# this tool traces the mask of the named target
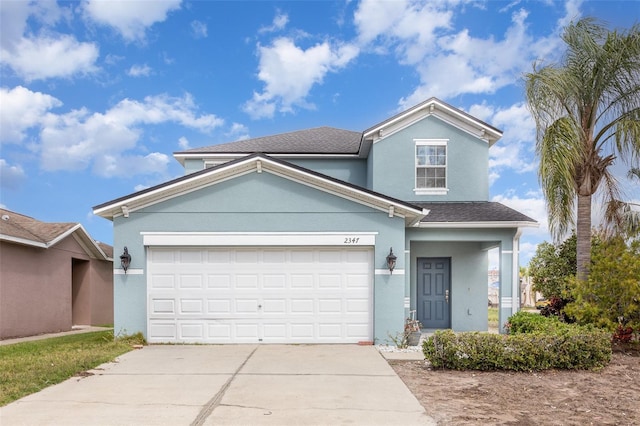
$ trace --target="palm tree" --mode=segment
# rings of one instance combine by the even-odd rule
[[[539,157],[539,179],[547,204],[551,234],[558,240],[574,227],[577,235],[577,277],[587,279],[591,248],[591,214],[592,196],[598,192],[605,202],[620,199],[617,183],[609,168],[619,156],[623,161],[632,163],[640,157],[640,25],[636,24],[626,31],[609,31],[593,18],[586,18],[565,27],[562,38],[567,48],[561,64],[534,64],[532,73],[525,74],[527,103],[537,126],[536,152]],[[613,208],[606,220],[613,221],[620,220],[617,210]]]

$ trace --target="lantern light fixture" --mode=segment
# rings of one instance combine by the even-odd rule
[[[129,267],[131,263],[131,256],[128,252],[128,249],[125,245],[123,254],[120,256],[121,264],[122,267],[126,275],[127,270]]]
[[[386,258],[387,266],[390,272],[391,275],[396,265],[397,256],[394,255],[393,250],[394,249],[390,248],[390,251]]]

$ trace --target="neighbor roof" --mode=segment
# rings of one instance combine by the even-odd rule
[[[533,219],[517,211],[497,202],[410,202],[412,204],[423,208],[429,210],[429,214],[420,220],[420,226],[434,226],[443,225],[450,226],[458,224],[462,226],[468,225],[472,223],[478,225],[485,224],[493,226],[497,224],[524,226],[538,226],[538,223]]]
[[[62,223],[52,223],[42,222],[28,216],[5,209],[0,209],[0,240],[37,247],[48,248],[56,244],[65,238],[74,234],[90,256],[106,260],[111,260],[113,251],[112,247],[105,244],[94,241],[79,223],[64,222]]]
[[[174,155],[186,154],[221,153],[254,153],[259,152],[269,154],[358,154],[362,133],[329,127],[318,127],[315,128],[244,140],[192,149],[175,153]]]

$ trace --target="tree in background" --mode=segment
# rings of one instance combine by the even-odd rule
[[[555,239],[561,238],[575,225],[577,240],[577,274],[580,279],[588,279],[591,248],[591,212],[592,196],[597,193],[602,195],[606,203],[620,199],[618,187],[609,169],[617,157],[632,164],[640,155],[640,27],[637,23],[627,31],[609,31],[594,19],[586,18],[565,27],[562,38],[568,48],[560,65],[534,65],[533,72],[525,75],[527,103],[536,123],[537,135],[536,151],[540,161],[539,178],[546,201],[551,232]],[[606,219],[612,223],[622,223],[620,208],[609,208]]]
[[[574,318],[580,323],[594,325],[620,331],[629,330],[626,334],[630,334],[631,330],[640,331],[640,241],[626,242],[622,236],[609,237],[602,235],[594,238],[598,240],[594,243],[589,279],[585,281],[573,279],[570,284],[573,301],[565,307],[566,313]]]
[[[554,298],[569,298],[569,278],[576,276],[576,237],[574,233],[572,236],[561,243],[556,244],[552,244],[546,241],[538,245],[536,252],[530,261],[529,266],[529,273],[532,279],[534,290],[541,293],[546,299],[550,300]]]
[[[553,244],[546,242],[539,244],[529,264],[529,271],[533,284],[533,289],[541,293],[550,303],[541,309],[540,314],[547,316],[556,316],[567,322],[571,322],[571,318],[565,314],[564,308],[572,299],[570,283],[576,274],[576,234],[561,243]]]

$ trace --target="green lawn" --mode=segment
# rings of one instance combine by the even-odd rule
[[[103,363],[110,361],[132,349],[132,343],[141,343],[141,339],[136,337],[137,340],[127,339],[114,340],[112,330],[91,333],[79,334],[0,346],[0,407],[30,394],[37,392],[51,385],[59,383],[84,371],[94,368]]]
[[[498,308],[488,308],[488,322],[489,328],[498,328],[499,324],[499,319]]]

